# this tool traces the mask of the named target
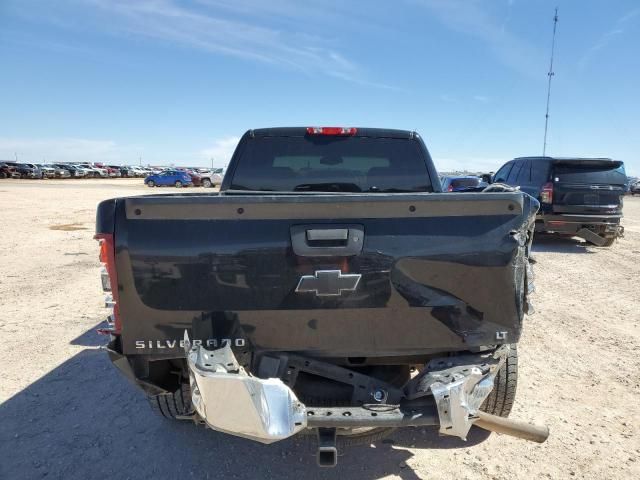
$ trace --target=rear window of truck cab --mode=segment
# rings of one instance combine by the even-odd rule
[[[240,154],[230,188],[235,190],[304,192],[308,191],[365,192],[433,192],[424,154],[416,141],[408,139],[365,137],[293,137],[259,137],[248,139]]]

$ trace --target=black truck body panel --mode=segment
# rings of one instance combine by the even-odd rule
[[[217,346],[226,339],[253,352],[284,351],[323,357],[388,357],[468,350],[488,345],[517,342],[521,331],[525,298],[527,252],[538,202],[524,192],[449,194],[428,193],[360,194],[227,194],[146,196],[107,200],[98,205],[97,233],[114,233],[120,314],[122,321],[121,346],[123,354],[182,358],[181,342],[185,329],[190,332],[195,321],[211,321],[215,337],[199,339]],[[334,255],[294,252],[291,233],[301,226],[316,230],[337,230],[357,226],[363,234],[360,251],[341,251],[339,244]],[[328,296],[295,290],[302,277],[326,270],[362,276],[355,290]]]

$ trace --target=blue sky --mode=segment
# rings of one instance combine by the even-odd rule
[[[392,2],[195,0],[191,2],[175,0],[60,0],[56,1],[4,0],[0,1],[0,159],[18,158],[22,161],[85,160],[124,163],[178,164],[225,165],[240,135],[247,129],[268,126],[342,125],[415,129],[424,137],[438,168],[495,169],[512,157],[542,153],[547,73],[554,6],[559,7],[555,76],[553,81],[548,153],[552,155],[608,156],[625,161],[629,174],[640,175],[640,54],[640,4],[636,1],[499,1],[411,0]]]

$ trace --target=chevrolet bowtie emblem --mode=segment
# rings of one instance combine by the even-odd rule
[[[361,274],[344,274],[339,270],[321,270],[315,272],[315,275],[308,275],[302,276],[296,288],[296,292],[312,292],[319,296],[340,296],[343,291],[355,291],[361,278]]]

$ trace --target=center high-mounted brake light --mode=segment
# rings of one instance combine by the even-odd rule
[[[551,182],[546,182],[541,189],[540,198],[541,203],[550,204],[553,202],[553,183]]]
[[[117,275],[115,265],[115,247],[113,234],[108,234],[103,233],[94,235],[94,239],[99,240],[100,250],[99,257],[100,261],[103,265],[106,275],[102,274],[102,284],[104,292],[110,292],[111,296],[111,302],[113,305],[113,319],[114,329],[112,333],[120,334],[121,328],[121,323],[119,315],[119,307],[118,303],[119,297]]]
[[[357,132],[357,128],[351,127],[347,128],[343,127],[307,127],[306,131],[308,135],[319,135],[342,136],[354,136]]]

